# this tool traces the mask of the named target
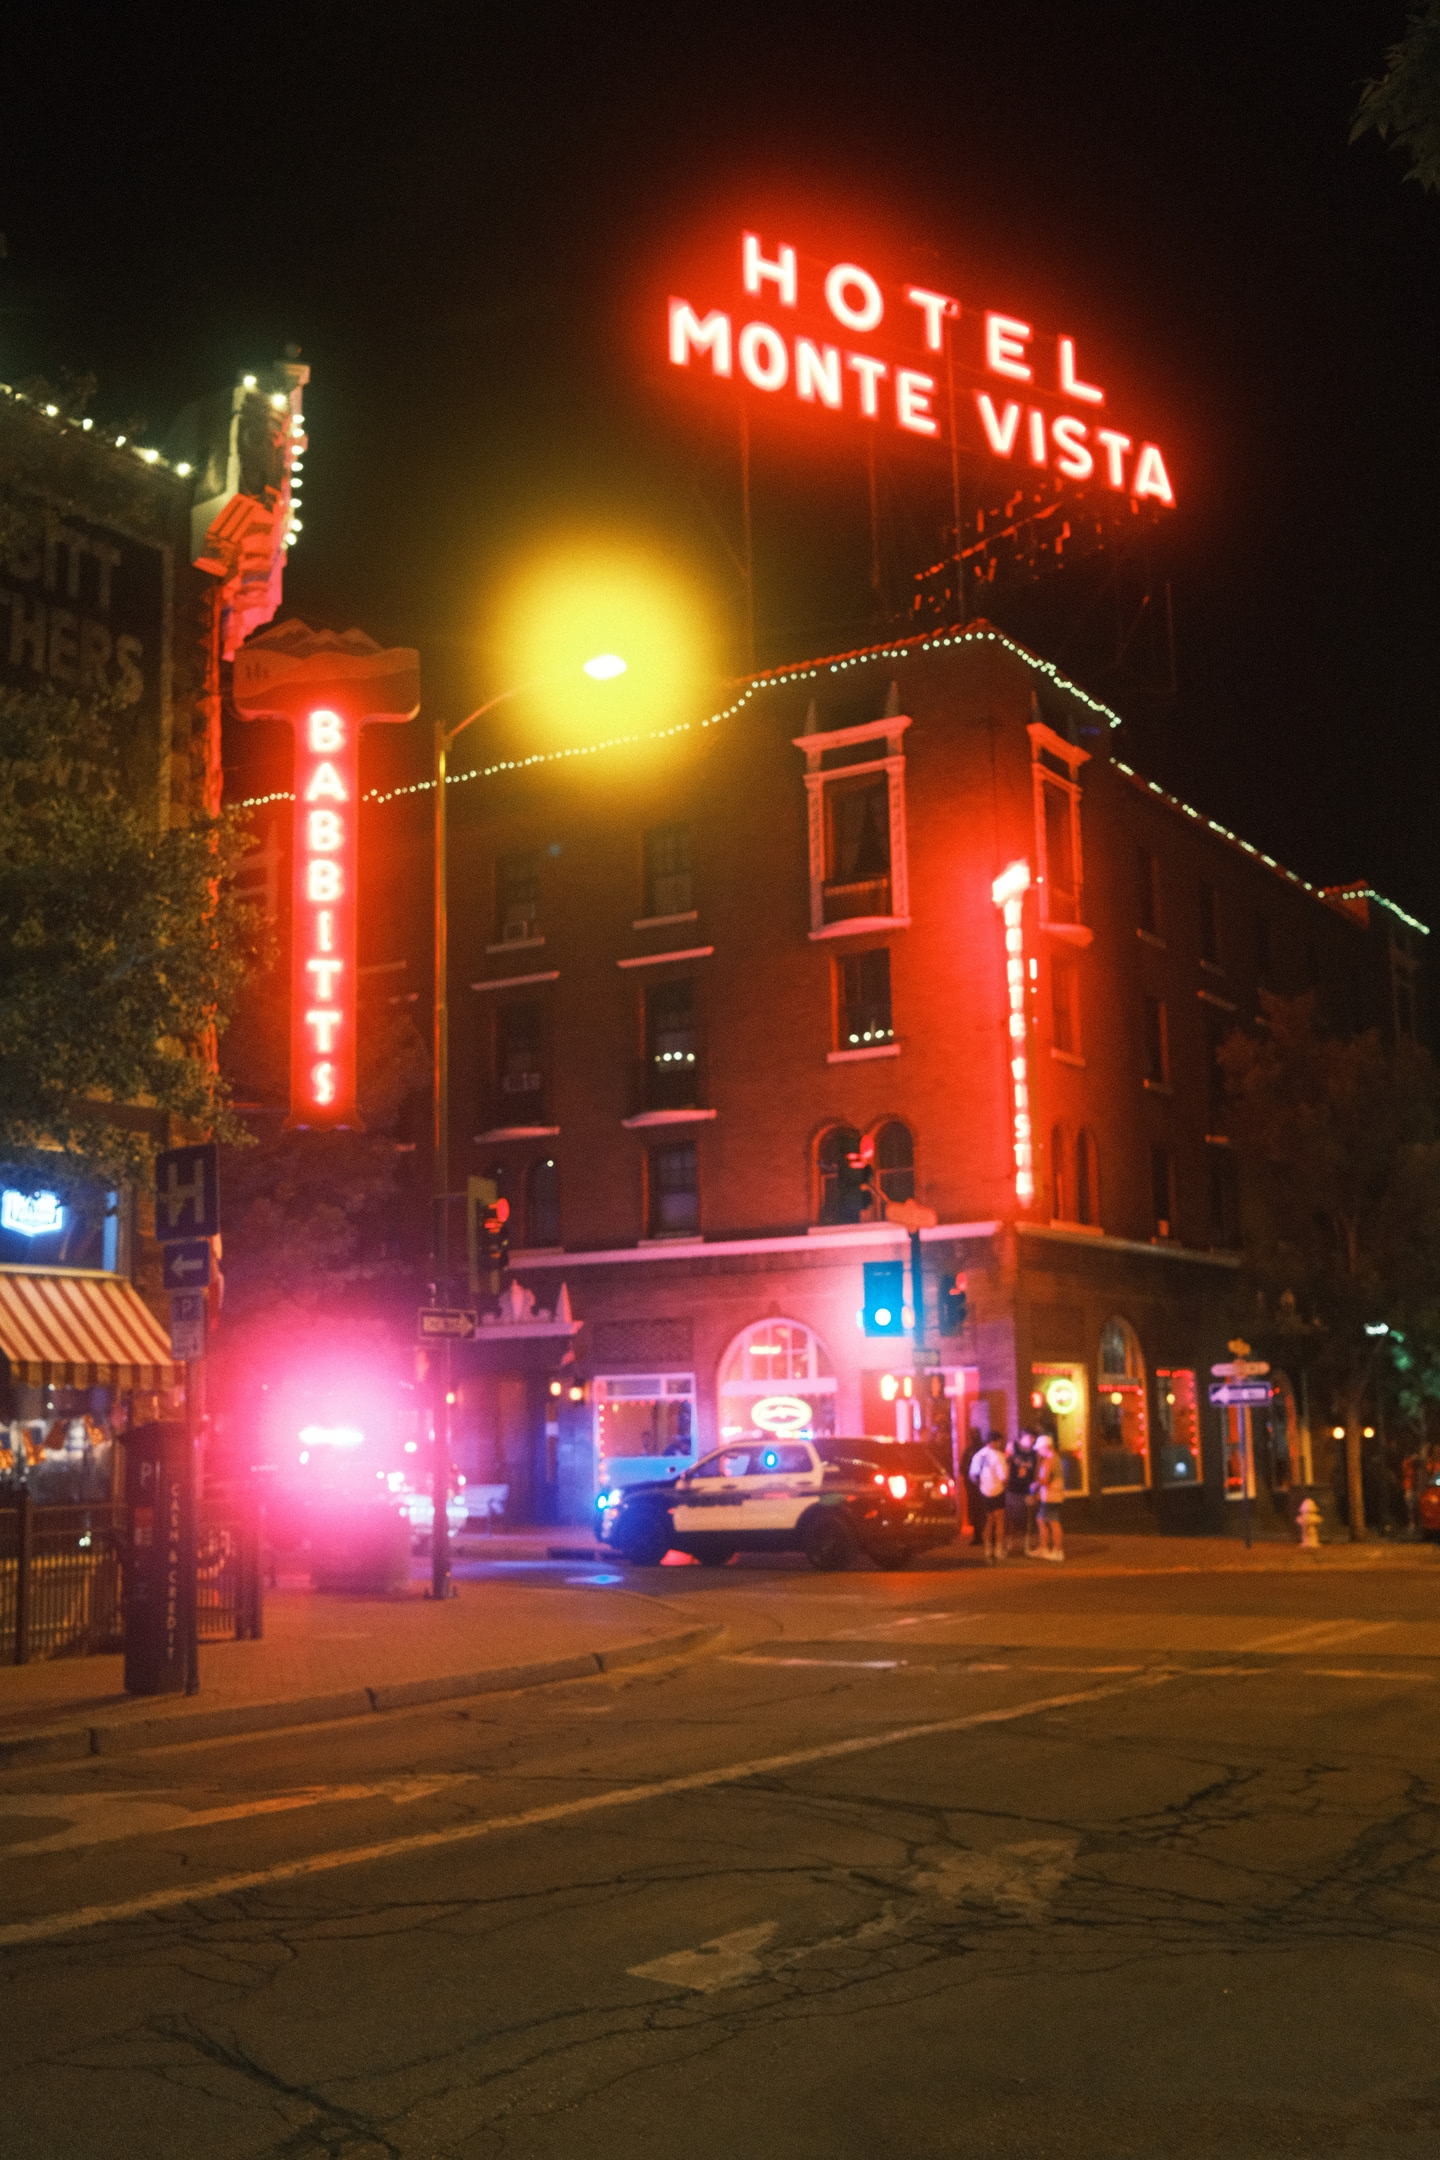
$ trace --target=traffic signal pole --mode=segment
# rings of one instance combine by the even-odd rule
[[[911,1278],[911,1300],[913,1315],[913,1346],[917,1352],[925,1347],[925,1318],[921,1236],[919,1227],[911,1227],[909,1231]]]
[[[447,821],[446,816],[447,734],[441,721],[434,728],[435,856],[434,935],[434,1222],[435,1299],[442,1306],[449,1303],[449,1198]],[[448,1514],[450,1474],[449,1415],[452,1367],[450,1342],[446,1337],[439,1346],[433,1417],[432,1480],[433,1501],[431,1598],[442,1601],[453,1595]]]

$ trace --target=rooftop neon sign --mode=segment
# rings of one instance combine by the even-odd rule
[[[844,414],[922,438],[941,439],[952,415],[957,446],[1032,472],[1048,469],[1075,483],[1094,482],[1136,500],[1173,506],[1174,494],[1161,448],[1110,422],[1104,387],[1083,377],[1073,335],[1040,336],[1026,319],[989,309],[973,314],[947,293],[907,283],[889,291],[860,263],[840,260],[807,283],[796,247],[745,231],[739,240],[740,289],[729,305],[699,309],[689,298],[671,295],[667,312],[667,358],[676,369],[709,369],[710,375],[821,412]]]

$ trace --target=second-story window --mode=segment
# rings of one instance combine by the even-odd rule
[[[858,1049],[893,1041],[889,956],[887,948],[839,957],[836,963],[837,1019],[837,1047],[842,1050]]]
[[[1221,915],[1218,888],[1207,881],[1202,881],[1199,890],[1200,912],[1200,956],[1203,963],[1214,968],[1222,967]]]
[[[690,832],[687,825],[669,825],[648,830],[644,837],[644,880],[643,913],[649,919],[689,914],[694,908]]]
[[[527,851],[502,857],[497,868],[497,900],[496,941],[502,943],[526,942],[540,937],[540,855],[538,851]]]
[[[686,979],[653,984],[645,992],[645,1108],[652,1109],[695,1107],[699,1100],[699,1041],[693,982]]]
[[[1142,1000],[1143,1026],[1144,1075],[1151,1085],[1162,1086],[1169,1082],[1168,1032],[1166,1011],[1163,999],[1146,994]]]
[[[859,1221],[861,1212],[846,1174],[853,1157],[858,1157],[861,1145],[860,1132],[846,1126],[835,1126],[822,1133],[816,1152],[818,1195],[817,1219],[822,1224]]]
[[[1063,1055],[1079,1057],[1081,1051],[1081,1043],[1078,970],[1075,961],[1067,956],[1056,954],[1051,959],[1052,1032],[1054,1049]]]
[[[915,1199],[914,1146],[912,1136],[907,1127],[898,1121],[889,1121],[880,1127],[875,1137],[875,1184],[884,1200],[898,1203]]]
[[[650,1149],[647,1168],[647,1222],[650,1236],[665,1236],[696,1232],[699,1227],[698,1164],[696,1147],[692,1142]]]
[[[1157,857],[1150,849],[1142,846],[1137,851],[1137,913],[1139,930],[1147,936],[1159,938],[1160,933],[1159,884],[1159,869]]]
[[[886,775],[867,774],[852,781],[838,780],[826,789],[824,909],[826,921],[891,914],[890,863],[889,786]]]
[[[534,1000],[501,1004],[496,1016],[496,1073],[501,1124],[532,1124],[541,1122],[545,1099],[544,1014],[542,1006]]]

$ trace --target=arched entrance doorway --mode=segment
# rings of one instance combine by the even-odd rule
[[[1101,1329],[1098,1365],[1096,1470],[1101,1493],[1143,1490],[1150,1484],[1149,1433],[1144,1359],[1135,1330],[1123,1317],[1113,1316]]]
[[[820,1436],[835,1432],[836,1379],[832,1360],[819,1336],[801,1322],[776,1318],[755,1322],[736,1336],[721,1359],[718,1389],[718,1436],[723,1442],[770,1433],[781,1437]]]

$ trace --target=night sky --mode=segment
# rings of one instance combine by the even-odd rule
[[[1093,684],[1126,714],[1131,760],[1315,880],[1368,879],[1431,922],[1440,921],[1429,757],[1435,718],[1436,291],[1440,212],[1375,140],[1346,144],[1358,90],[1404,25],[1401,5],[1316,9],[943,6],[939,8],[417,8],[387,16],[327,5],[208,19],[189,10],[26,9],[7,24],[0,157],[0,379],[94,371],[98,419],[144,418],[158,444],[182,403],[297,343],[312,366],[304,537],[292,556],[286,611],[421,647],[429,699],[458,714],[493,688],[485,600],[520,550],[576,520],[641,538],[686,565],[714,596],[740,667],[742,608],[719,529],[736,530],[734,445],[665,382],[657,293],[699,261],[702,235],[752,224],[819,254],[852,255],[1077,335],[1082,355],[1166,447],[1179,500],[1166,542],[1178,646],[1178,696],[1168,703],[1119,678]],[[754,468],[760,661],[776,662],[864,642],[871,630],[864,470],[853,431],[832,458],[760,426]],[[893,584],[905,569],[904,470],[887,472]]]

